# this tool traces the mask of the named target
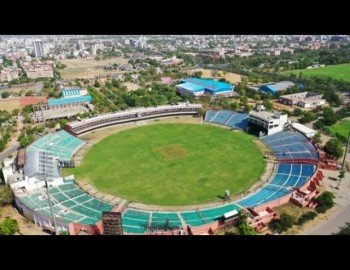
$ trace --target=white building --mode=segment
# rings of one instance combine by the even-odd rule
[[[5,158],[3,161],[4,166],[3,166],[2,170],[4,178],[5,183],[7,184],[8,182],[9,177],[14,173],[12,166],[12,165],[14,162],[15,158]]]
[[[293,129],[294,129],[302,134],[308,138],[311,138],[317,134],[317,131],[306,126],[299,123],[292,123],[291,125]]]
[[[288,121],[288,116],[285,114],[268,112],[264,111],[251,111],[249,115],[249,123],[257,126],[261,128],[265,131],[266,135],[271,135],[279,132],[284,130],[284,128]]]
[[[41,58],[45,56],[45,52],[44,47],[42,40],[38,39],[36,40],[35,40],[33,44],[34,48],[35,56],[37,58]]]

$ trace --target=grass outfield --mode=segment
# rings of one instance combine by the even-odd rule
[[[334,79],[343,80],[350,82],[350,64],[341,64],[337,65],[331,65],[329,66],[312,69],[304,69],[288,71],[284,72],[286,74],[290,74],[295,73],[293,74],[299,75],[299,73],[302,73],[302,76],[309,76],[307,77],[314,76],[326,76],[330,77]]]
[[[77,179],[84,179],[89,181],[101,191],[122,197],[130,201],[161,205],[187,205],[214,201],[218,200],[218,195],[223,195],[227,188],[232,194],[242,192],[253,184],[264,171],[265,165],[262,154],[252,141],[253,137],[241,132],[233,132],[228,130],[206,125],[186,124],[158,124],[150,126],[145,126],[119,132],[104,139],[89,149],[80,166],[76,168],[63,170],[65,175],[74,173]]]
[[[336,124],[329,127],[328,127],[334,135],[335,134],[337,133],[347,138],[350,130],[350,120],[342,120]]]

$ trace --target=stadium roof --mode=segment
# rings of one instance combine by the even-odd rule
[[[187,82],[177,85],[177,87],[180,87],[189,91],[194,92],[201,92],[205,90],[205,87],[204,87],[200,85],[189,82]]]
[[[217,92],[227,91],[231,91],[233,89],[233,85],[227,83],[221,82],[214,80],[209,79],[193,78],[187,78],[182,80],[184,82],[195,84],[201,86],[210,91]]]
[[[61,90],[61,94],[63,98],[71,97],[75,96],[79,96],[80,94],[80,88],[71,88],[67,89],[65,88]]]
[[[92,100],[92,96],[88,95],[85,95],[83,96],[69,97],[65,98],[53,99],[49,99],[47,100],[48,104],[49,107],[54,106],[59,106],[66,105],[70,104],[88,102],[89,104]]]
[[[317,131],[306,126],[299,123],[293,123],[291,124],[294,129],[298,131],[304,135],[309,138],[313,137],[317,132]]]

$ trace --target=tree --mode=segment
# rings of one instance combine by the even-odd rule
[[[239,104],[236,102],[232,102],[230,105],[230,109],[234,111],[237,111],[239,107]]]
[[[203,72],[201,71],[198,71],[194,72],[194,77],[202,77]]]
[[[20,110],[18,109],[13,109],[12,114],[13,116],[17,116],[19,114]]]
[[[322,133],[318,132],[313,136],[313,140],[317,143],[322,143],[322,139],[321,134]]]
[[[271,229],[278,232],[279,233],[281,233],[287,230],[293,226],[294,222],[294,217],[289,214],[284,212],[285,213],[282,213],[279,220],[273,220],[269,225]]]
[[[302,110],[299,108],[295,108],[293,112],[293,115],[299,117],[297,116],[301,116],[303,114],[303,110]]]
[[[205,110],[204,109],[200,109],[198,112],[198,116],[202,117],[203,116],[205,115]]]
[[[20,143],[21,147],[25,148],[26,147],[30,144],[29,137],[28,136],[24,136],[20,141]]]
[[[317,114],[312,112],[305,112],[303,117],[300,119],[300,123],[308,123],[317,119]]]
[[[94,85],[94,87],[100,87],[101,86],[99,81],[97,80],[95,80]]]
[[[27,92],[26,90],[25,96],[33,96],[34,95],[34,91],[32,90],[28,90]]]
[[[12,191],[10,187],[6,185],[4,186],[0,186],[0,206],[8,205],[12,203],[14,199],[14,196]]]
[[[267,99],[263,101],[263,105],[264,105],[267,111],[271,111],[273,107],[273,103],[269,100],[268,101]]]
[[[59,122],[60,126],[62,129],[65,128],[65,127],[68,123],[68,121],[64,119],[61,119],[57,122]]]
[[[337,235],[350,235],[350,224],[348,221],[345,226],[343,226],[339,232],[338,231]]]
[[[1,222],[0,225],[0,235],[12,235],[19,231],[19,228],[18,223],[16,220],[9,218],[7,218]]]
[[[257,235],[257,234],[254,228],[250,226],[247,222],[247,217],[248,217],[246,213],[245,212],[241,210],[239,213],[239,219],[236,228],[236,234],[239,235]]]
[[[343,148],[341,142],[337,139],[330,139],[326,144],[324,148],[325,152],[331,155],[336,159],[338,159],[343,156]]]
[[[334,206],[334,199],[335,197],[333,193],[328,191],[324,191],[320,196],[316,198],[316,203],[317,201],[318,205],[316,208],[316,211],[320,213],[325,213],[326,211]]]
[[[4,90],[1,94],[1,98],[8,98],[10,96],[9,92],[5,91]]]

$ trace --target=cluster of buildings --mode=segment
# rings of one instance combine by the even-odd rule
[[[318,106],[321,106],[325,104],[326,100],[322,98],[323,94],[314,93],[310,92],[299,92],[301,93],[297,93],[286,95],[279,97],[278,102],[282,104],[291,106],[295,105],[304,108],[314,108]]]
[[[19,69],[15,67],[6,67],[2,69],[0,73],[0,81],[7,82],[17,79],[19,76]]]
[[[53,70],[54,72],[55,62],[53,61],[43,61],[45,62],[35,61],[27,62],[21,61],[21,65],[25,72],[28,78],[33,79],[46,77],[44,78],[50,78],[54,77]]]
[[[70,117],[77,114],[87,112],[90,110],[93,110],[92,100],[92,96],[88,94],[88,90],[75,87],[65,88],[61,89],[61,94],[59,98],[48,99],[46,104],[42,104],[33,106],[34,113],[33,120],[35,122],[42,122],[48,120],[64,118]]]
[[[173,57],[165,59],[160,60],[159,63],[160,65],[165,66],[179,65],[180,64],[184,61],[183,60],[178,58],[175,56],[173,56]]]

